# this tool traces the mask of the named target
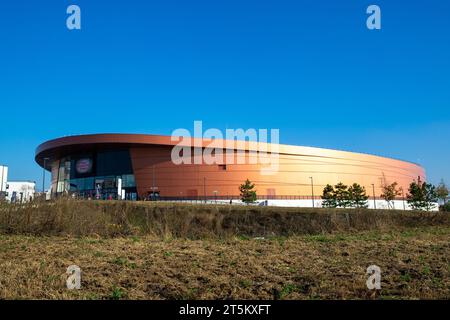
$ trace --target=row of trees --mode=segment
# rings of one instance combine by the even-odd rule
[[[449,194],[449,190],[442,179],[437,187],[429,183],[424,182],[423,183],[419,177],[418,180],[411,183],[408,190],[407,199],[408,203],[413,209],[420,210],[430,210],[435,204],[440,199],[444,205]],[[386,200],[391,208],[393,207],[393,200],[398,196],[403,195],[403,189],[397,186],[399,185],[395,182],[391,184],[383,184],[382,186],[383,194],[380,196]]]
[[[322,197],[322,207],[334,208],[338,207],[343,208],[347,208],[351,207],[358,208],[367,208],[369,196],[366,193],[365,188],[357,183],[348,186],[340,182],[334,186],[327,184],[323,190]],[[408,189],[408,193],[406,196],[406,201],[413,210],[431,210],[435,204],[439,199],[443,200],[445,208],[445,200],[449,194],[449,190],[443,181],[436,187],[431,184],[422,181],[419,177],[418,180],[411,183]],[[390,208],[394,208],[394,200],[400,196],[404,196],[404,192],[397,182],[389,183],[382,183],[382,192],[380,197],[385,200]],[[248,179],[239,187],[241,199],[244,203],[252,203],[256,201],[256,196],[255,185]]]
[[[360,185],[356,183],[353,184],[349,187],[341,183],[339,183],[334,186],[327,184],[323,190],[322,199],[322,207],[339,207],[344,208],[351,207],[364,208],[368,206],[367,201],[369,197],[366,194],[365,188]]]
[[[334,186],[327,184],[323,190],[322,199],[322,207],[339,207],[343,208],[350,207],[354,207],[363,208],[368,206],[368,197],[365,188],[356,183],[348,187],[341,182]],[[422,181],[419,177],[418,180],[411,183],[408,189],[408,193],[405,199],[413,210],[430,210],[434,207],[439,198],[445,203],[445,200],[449,194],[449,190],[443,181],[436,187],[431,184]],[[390,184],[383,183],[381,196],[388,204],[390,208],[394,207],[394,200],[399,196],[404,196],[402,188],[398,186],[397,181]]]

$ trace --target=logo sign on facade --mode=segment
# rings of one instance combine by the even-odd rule
[[[88,173],[91,171],[92,167],[92,162],[90,159],[86,158],[82,159],[81,159],[76,162],[76,169],[77,173],[82,174]]]

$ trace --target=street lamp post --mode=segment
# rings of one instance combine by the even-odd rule
[[[155,166],[153,163],[152,168],[152,189],[154,193],[155,185]]]
[[[401,190],[402,192],[402,196],[403,210],[406,210],[405,203],[405,198],[403,189]]]
[[[374,210],[375,208],[376,210],[376,202],[375,193],[375,189],[374,184],[370,184],[372,185],[373,193]]]
[[[204,177],[203,185],[204,189],[204,202],[207,203],[206,194],[206,177]]]
[[[313,178],[312,176],[308,178],[312,179],[311,180],[311,185],[312,201],[312,205],[313,209],[315,207],[314,200],[314,189]]]

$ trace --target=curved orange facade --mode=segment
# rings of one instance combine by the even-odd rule
[[[231,156],[213,164],[196,163],[194,145],[203,152],[212,150],[211,142],[226,145],[227,141],[186,138],[180,143],[169,136],[130,134],[97,134],[91,135],[70,136],[49,141],[42,144],[36,150],[36,162],[52,172],[52,189],[55,193],[58,188],[57,182],[61,180],[61,159],[68,159],[75,154],[86,154],[92,152],[121,149],[129,152],[136,190],[139,197],[143,197],[156,189],[161,197],[229,197],[239,195],[238,187],[247,178],[255,183],[258,195],[264,197],[310,197],[313,191],[315,196],[320,196],[325,185],[341,182],[348,185],[356,182],[364,186],[368,194],[372,195],[373,186],[378,197],[383,180],[388,183],[396,182],[406,191],[410,183],[419,177],[425,182],[425,173],[422,167],[414,163],[372,155],[319,148],[285,145],[258,144],[254,142],[242,142],[241,146],[219,149]],[[268,155],[276,157],[278,162],[276,170],[271,174],[264,174],[261,169],[266,165],[250,161],[262,146],[269,151]],[[172,150],[177,144],[192,149],[191,164],[174,164],[171,157]],[[238,155],[243,157],[245,163],[237,163],[236,159]],[[217,156],[217,148],[213,154]]]

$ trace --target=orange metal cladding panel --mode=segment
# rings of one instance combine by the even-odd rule
[[[263,175],[260,168],[268,165],[249,164],[249,153],[245,154],[245,164],[236,164],[235,156],[233,164],[227,163],[225,172],[219,165],[195,164],[186,164],[176,165],[170,160],[171,146],[146,146],[131,149],[131,153],[139,194],[143,195],[152,190],[153,183],[162,196],[185,196],[191,194],[194,189],[198,195],[212,196],[216,194],[220,196],[239,195],[238,186],[247,178],[256,184],[257,193],[261,195],[278,195],[307,196],[311,195],[311,181],[309,177],[313,177],[314,183],[314,192],[316,196],[320,195],[325,185],[341,182],[348,185],[357,182],[364,186],[369,194],[372,194],[372,184],[374,184],[376,196],[381,195],[381,186],[383,178],[387,183],[397,182],[406,191],[410,183],[419,176],[425,180],[424,172],[422,168],[414,164],[387,158],[339,151],[329,152],[325,155],[291,154],[280,154],[278,171],[271,175]]]
[[[374,183],[377,197],[381,192],[381,182],[383,178],[389,183],[396,181],[406,191],[411,182],[419,176],[425,182],[425,172],[419,165],[394,159],[365,154],[334,150],[300,146],[260,144],[253,142],[244,142],[239,146],[232,148],[246,151],[244,164],[227,163],[227,171],[222,170],[218,165],[194,164],[175,165],[170,159],[172,147],[179,142],[169,136],[144,135],[140,134],[95,134],[60,138],[43,143],[36,149],[36,160],[42,167],[44,156],[53,159],[97,145],[107,145],[112,148],[116,145],[122,148],[126,145],[130,150],[138,191],[141,196],[150,191],[154,183],[163,196],[182,196],[196,193],[201,196],[205,194],[209,196],[214,195],[215,190],[219,196],[235,195],[239,193],[238,186],[247,178],[254,182],[259,195],[296,195],[309,196],[311,192],[311,181],[309,177],[314,177],[314,195],[320,195],[324,185],[342,182],[348,185],[355,182],[362,184],[370,195]],[[279,154],[279,170],[272,175],[263,175],[260,170],[264,165],[249,163],[250,156],[248,152],[257,150],[261,147],[276,146],[275,152]],[[195,145],[205,148],[211,148],[211,140],[204,140],[188,138],[181,143],[186,146]],[[215,140],[220,144],[221,140]]]
[[[227,166],[227,170],[221,169],[218,164],[209,165],[205,164],[193,164],[194,160],[189,164],[183,164],[177,165],[172,162],[171,157],[172,146],[157,146],[153,147],[132,147],[130,150],[139,196],[147,195],[155,186],[162,196],[171,196],[178,197],[196,194],[200,196],[212,196],[216,194],[222,196],[239,195],[238,186],[247,178],[254,180],[259,174],[259,167],[257,164],[253,165],[237,165]]]

